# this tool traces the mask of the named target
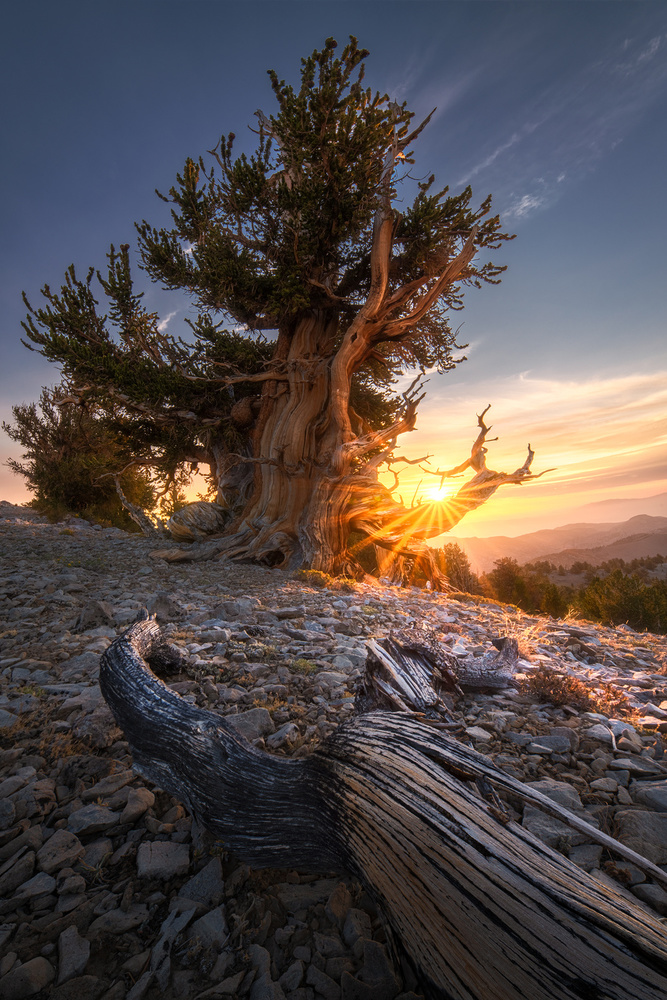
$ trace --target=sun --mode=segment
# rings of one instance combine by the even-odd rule
[[[442,486],[436,486],[430,487],[424,490],[422,495],[425,500],[430,503],[451,499],[455,492],[455,488],[450,483]]]

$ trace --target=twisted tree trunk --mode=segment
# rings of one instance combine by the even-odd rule
[[[240,858],[254,866],[290,866],[352,873],[364,881],[411,960],[429,997],[449,1000],[664,1000],[667,989],[667,938],[662,924],[624,894],[596,881],[483,800],[468,782],[484,778],[537,803],[555,804],[505,775],[484,757],[406,713],[371,712],[343,725],[312,756],[294,761],[274,757],[250,746],[223,718],[186,703],[153,674],[148,664],[168,663],[171,653],[161,642],[158,626],[150,619],[133,625],[103,656],[100,673],[102,691],[130,743],[139,772],[177,797]],[[666,875],[626,849],[621,849],[656,877]]]

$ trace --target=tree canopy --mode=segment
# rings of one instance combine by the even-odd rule
[[[34,308],[26,297],[28,346],[60,365],[70,398],[81,405],[115,409],[138,464],[173,470],[187,463],[207,465],[220,502],[230,513],[219,551],[276,564],[350,573],[359,567],[350,541],[391,553],[392,559],[430,560],[423,539],[441,533],[487,499],[501,484],[528,480],[533,453],[514,474],[487,470],[484,414],[469,458],[440,476],[474,472],[452,502],[404,509],[378,480],[378,469],[392,466],[398,435],[413,429],[422,389],[418,381],[402,395],[391,392],[398,376],[407,370],[446,372],[461,359],[449,315],[462,308],[465,288],[498,281],[505,267],[477,257],[511,239],[491,212],[490,195],[475,208],[470,187],[455,195],[436,185],[434,176],[414,179],[412,148],[432,116],[418,123],[407,107],[363,85],[366,52],[352,37],[338,58],[333,38],[303,61],[298,88],[269,73],[277,108],[271,116],[257,111],[255,152],[236,155],[234,133],[223,135],[207,157],[188,158],[173,187],[160,197],[171,205],[171,226],[155,227],[145,220],[137,226],[140,265],[156,284],[187,293],[195,308],[188,337],[171,336],[145,307],[132,279],[129,244],[111,248],[104,273],[93,268],[81,279],[71,265],[59,292],[43,287],[43,303]]]

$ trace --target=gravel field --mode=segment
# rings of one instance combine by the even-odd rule
[[[0,997],[9,1000],[37,997],[79,1000],[188,1000],[201,997],[247,997],[254,1000],[412,1000],[421,996],[419,983],[393,959],[376,906],[359,884],[325,872],[250,871],[197,826],[180,802],[134,775],[129,750],[103,699],[98,684],[99,656],[145,607],[189,654],[189,667],[169,685],[190,701],[226,716],[255,744],[278,755],[305,755],[354,711],[354,691],[366,661],[365,641],[420,621],[464,664],[491,651],[493,638],[507,633],[520,639],[518,686],[495,694],[469,694],[454,704],[463,737],[513,775],[527,781],[667,870],[667,641],[666,637],[531,616],[493,602],[372,584],[317,589],[279,570],[216,562],[169,564],[151,555],[166,544],[74,519],[53,525],[28,509],[1,502],[0,512]],[[630,865],[614,861],[599,846],[528,806],[512,817],[597,878],[619,885],[663,919],[667,916],[667,892]],[[546,665],[590,692],[590,705],[554,705],[528,680]]]

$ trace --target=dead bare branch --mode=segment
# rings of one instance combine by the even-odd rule
[[[162,537],[166,534],[163,523],[159,520],[157,526],[155,525],[141,508],[131,502],[125,495],[120,484],[119,476],[115,474],[114,479],[116,490],[122,505],[127,511],[130,517],[140,528],[143,534],[149,537]]]
[[[420,373],[412,382],[402,395],[405,405],[403,412],[397,420],[389,427],[382,430],[372,432],[345,443],[341,446],[341,450],[348,456],[358,458],[380,447],[386,448],[390,451],[395,445],[397,439],[400,434],[413,430],[416,422],[417,408],[419,404],[425,397],[426,393],[421,391],[425,383]]]

